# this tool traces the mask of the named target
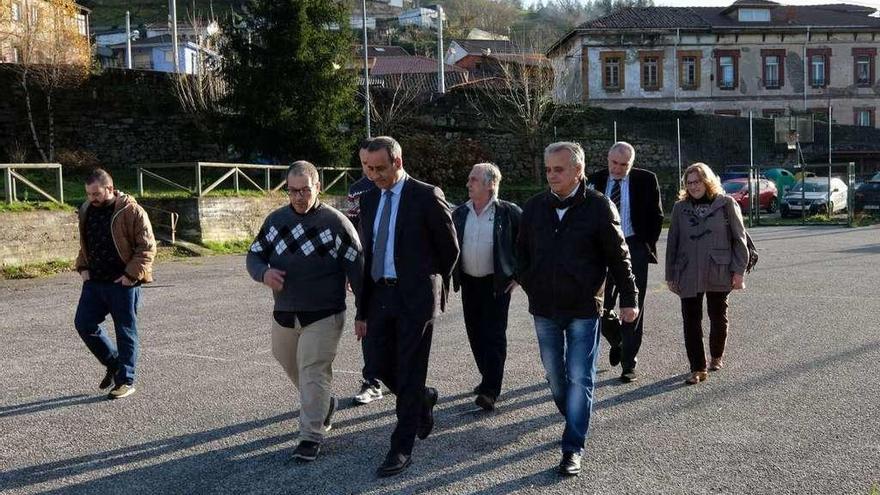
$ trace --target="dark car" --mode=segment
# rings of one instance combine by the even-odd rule
[[[854,197],[854,212],[863,212],[875,214],[880,214],[880,172],[867,181],[861,184],[856,191]]]
[[[774,182],[761,178],[759,182],[752,181],[752,193],[759,193],[759,208],[771,213],[775,212],[777,205],[777,189]],[[750,208],[748,178],[737,178],[724,181],[722,184],[726,194],[734,199],[739,205],[743,212],[748,212]]]

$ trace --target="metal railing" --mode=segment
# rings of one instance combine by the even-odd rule
[[[184,163],[167,163],[141,164],[136,166],[138,191],[140,196],[144,196],[144,176],[145,176],[197,196],[202,197],[216,188],[226,180],[232,178],[235,192],[240,193],[240,177],[244,179],[262,192],[267,193],[279,191],[286,183],[282,180],[278,185],[272,186],[271,177],[271,170],[287,170],[288,166],[280,165],[247,164],[233,163],[205,162],[186,162]],[[194,177],[195,187],[189,187],[181,184],[148,169],[175,169],[190,168],[194,170]],[[202,173],[204,168],[228,169],[221,177],[207,186],[203,186]],[[264,170],[264,185],[258,184],[246,174],[242,170]]]
[[[342,179],[343,183],[347,190],[347,188],[349,181],[354,182],[356,179],[352,172],[362,172],[362,169],[358,168],[342,167],[319,167],[318,169],[320,178],[321,188],[322,191],[328,191]],[[326,180],[326,172],[331,172],[332,180],[328,183]]]
[[[159,227],[169,230],[169,239],[171,244],[176,244],[176,231],[179,218],[179,214],[175,212],[152,206],[141,204],[141,207],[145,209],[150,217],[150,223],[154,228]],[[167,215],[168,223],[163,223],[156,220],[162,217]]]
[[[18,193],[17,182],[24,184],[49,200],[56,203],[60,204],[64,202],[62,167],[60,163],[17,163],[13,164],[0,164],[0,168],[3,172],[4,180],[4,187],[6,202],[10,204],[18,201]],[[53,196],[29,180],[16,170],[38,170],[40,169],[54,169],[58,172],[56,176],[57,182],[57,197]]]
[[[238,163],[202,162],[184,162],[182,163],[161,163],[136,165],[138,194],[144,196],[144,176],[189,193],[198,197],[203,197],[226,181],[231,178],[236,195],[240,192],[240,177],[262,192],[266,193],[277,192],[286,185],[286,177],[273,187],[271,176],[273,170],[287,170],[290,166],[284,165],[244,164]],[[360,172],[361,168],[337,167],[318,167],[322,190],[328,190],[342,180],[346,187],[349,180],[356,181],[354,173]],[[184,185],[158,173],[152,170],[185,169],[194,169],[194,188]],[[228,169],[222,176],[206,186],[203,185],[203,172],[204,168],[219,169]],[[258,184],[246,174],[243,170],[264,170],[263,185]],[[330,182],[326,181],[329,174]]]

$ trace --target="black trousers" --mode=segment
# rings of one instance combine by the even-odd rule
[[[373,386],[378,386],[379,382],[377,377],[377,373],[375,369],[375,365],[373,364],[372,353],[369,352],[369,343],[370,335],[368,332],[367,336],[361,339],[362,352],[364,363],[362,374],[363,381]]]
[[[476,278],[462,273],[461,279],[462,301],[466,331],[474,358],[482,379],[478,386],[479,392],[496,398],[500,395],[506,358],[507,344],[506,335],[509,305],[511,297],[509,293],[504,293],[496,297],[494,293],[494,275]]]
[[[681,299],[681,305],[686,349],[691,371],[706,371],[707,367],[705,352],[703,342],[702,319],[703,313],[703,293],[698,293],[696,297]],[[728,328],[728,298],[729,292],[706,292],[707,313],[710,321],[710,333],[709,340],[710,354],[712,358],[722,358],[725,350]]]
[[[368,349],[377,376],[396,397],[396,415],[398,421],[391,439],[391,450],[409,455],[412,450],[420,420],[425,408],[426,380],[433,328],[432,315],[411,315],[403,303],[404,293],[397,287],[376,286],[371,299],[367,321]]]
[[[642,343],[644,315],[645,311],[644,304],[646,293],[650,253],[647,244],[632,236],[627,239],[632,265],[632,269],[639,294],[638,295],[639,315],[635,321],[631,323],[622,322],[618,331],[612,331],[603,325],[602,333],[611,346],[621,348],[621,365],[623,370],[630,370],[635,369],[637,362],[637,356]],[[606,311],[616,307],[620,291],[609,271],[606,281],[604,307]]]

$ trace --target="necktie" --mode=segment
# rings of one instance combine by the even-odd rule
[[[614,183],[610,195],[610,199],[615,205],[619,213],[621,210],[621,192],[620,179],[614,179]]]
[[[390,189],[384,192],[384,204],[381,213],[380,220],[374,244],[374,249],[371,266],[371,276],[375,282],[384,277],[385,269],[384,263],[389,233],[389,227],[391,215],[391,205],[393,193]]]

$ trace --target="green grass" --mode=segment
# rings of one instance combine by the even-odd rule
[[[0,203],[0,213],[8,212],[12,213],[21,212],[44,211],[77,211],[73,206],[66,204],[60,204],[47,201],[42,202],[30,202]]]
[[[73,261],[69,260],[53,260],[47,262],[10,266],[6,266],[0,267],[0,279],[14,280],[19,279],[26,279],[42,277],[54,275],[60,273],[72,271],[74,268]]]
[[[245,239],[232,241],[216,242],[206,241],[201,244],[216,254],[245,254],[249,248],[253,240]]]
[[[853,217],[853,227],[861,227],[873,225],[880,224],[880,215],[874,215],[862,213],[856,213]],[[876,495],[880,495],[879,491]]]
[[[869,495],[880,495],[880,485],[874,483],[873,482],[870,490]]]
[[[175,246],[170,246],[160,245],[157,249],[157,253],[154,261],[158,263],[169,261],[181,258],[188,258],[197,257],[197,255],[188,250]]]

